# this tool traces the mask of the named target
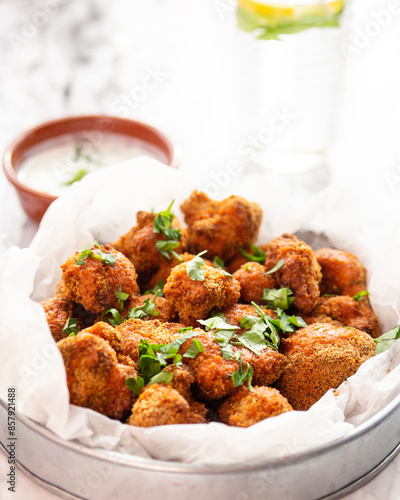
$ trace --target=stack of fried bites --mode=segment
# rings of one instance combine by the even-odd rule
[[[366,284],[366,270],[354,255],[341,250],[326,248],[315,251],[295,236],[286,233],[259,247],[255,246],[262,215],[260,207],[238,196],[232,196],[222,201],[211,200],[203,193],[194,191],[181,207],[187,227],[183,226],[172,213],[173,203],[160,213],[138,212],[136,225],[118,240],[108,245],[102,245],[95,241],[69,258],[62,266],[62,277],[55,297],[42,302],[49,326],[64,359],[71,403],[88,408],[135,426],[151,426],[184,423],[204,423],[213,420],[236,426],[247,427],[264,419],[292,410],[308,410],[329,388],[336,388],[357,370],[362,363],[375,354],[375,339],[380,335],[379,321],[370,306]]]

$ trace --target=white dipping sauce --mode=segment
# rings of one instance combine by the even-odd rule
[[[68,135],[45,141],[30,151],[29,155],[18,169],[18,179],[24,184],[38,191],[59,197],[72,184],[78,181],[86,174],[131,158],[147,154],[159,158],[158,149],[139,139],[133,138],[119,134],[99,134],[95,132],[83,132],[82,134]]]

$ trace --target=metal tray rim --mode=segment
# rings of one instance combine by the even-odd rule
[[[244,472],[276,467],[278,463],[277,459],[269,459],[258,462],[225,464],[194,464],[160,460],[151,458],[147,458],[96,448],[92,448],[76,442],[64,440],[42,425],[21,414],[16,414],[16,418],[32,431],[41,435],[46,439],[55,443],[62,447],[71,449],[89,457],[93,457],[105,461],[114,460],[112,461],[132,468],[143,469],[167,473],[176,472],[183,474],[206,474],[217,475],[223,473],[234,473],[239,471]],[[400,393],[391,403],[381,410],[374,416],[356,428],[347,436],[328,444],[289,456],[279,457],[279,463],[291,464],[318,457],[322,453],[332,451],[365,435],[373,428],[382,423],[400,407]],[[6,404],[0,397],[0,407],[7,408]]]

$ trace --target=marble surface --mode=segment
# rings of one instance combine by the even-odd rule
[[[238,145],[253,132],[246,113],[245,76],[239,61],[237,34],[234,28],[234,2],[229,0],[133,0],[45,0],[33,3],[29,0],[1,0],[0,5],[0,108],[0,145],[1,149],[17,134],[45,120],[72,114],[105,113],[142,120],[161,128],[182,148],[183,158],[181,168],[191,174],[201,187],[215,181],[233,160],[243,164]],[[347,81],[336,142],[331,152],[331,180],[349,185],[366,196],[366,215],[373,224],[384,224],[392,210],[398,210],[400,196],[400,99],[398,93],[400,86],[400,17],[398,1],[372,0],[355,0],[353,29]],[[0,172],[0,253],[12,245],[27,246],[38,227],[27,219],[20,207],[15,193]],[[400,487],[400,457],[397,457],[379,476],[359,490],[347,496],[348,500],[375,499],[398,500]],[[8,466],[0,453],[0,498],[43,500],[56,498],[35,485],[19,473],[17,493],[7,495],[4,477]],[[305,192],[299,178],[293,183],[294,195]],[[148,75],[154,75],[151,89],[144,88]]]

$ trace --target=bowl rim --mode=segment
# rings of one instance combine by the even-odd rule
[[[7,179],[16,189],[50,202],[50,203],[59,197],[42,192],[30,187],[19,180],[17,172],[14,166],[13,156],[16,149],[29,139],[30,135],[67,123],[78,123],[81,121],[93,121],[93,125],[96,121],[107,120],[121,124],[132,125],[142,129],[148,132],[165,145],[165,153],[168,159],[167,165],[173,168],[177,168],[179,163],[179,150],[163,132],[149,124],[139,121],[112,115],[102,114],[89,114],[87,115],[72,115],[47,121],[26,130],[13,139],[5,148],[2,157],[2,162],[3,170]],[[64,132],[52,135],[37,142],[39,144],[52,138],[61,137],[74,132]],[[112,133],[129,136],[129,134],[104,130],[106,134]],[[89,126],[85,130],[92,130]]]

